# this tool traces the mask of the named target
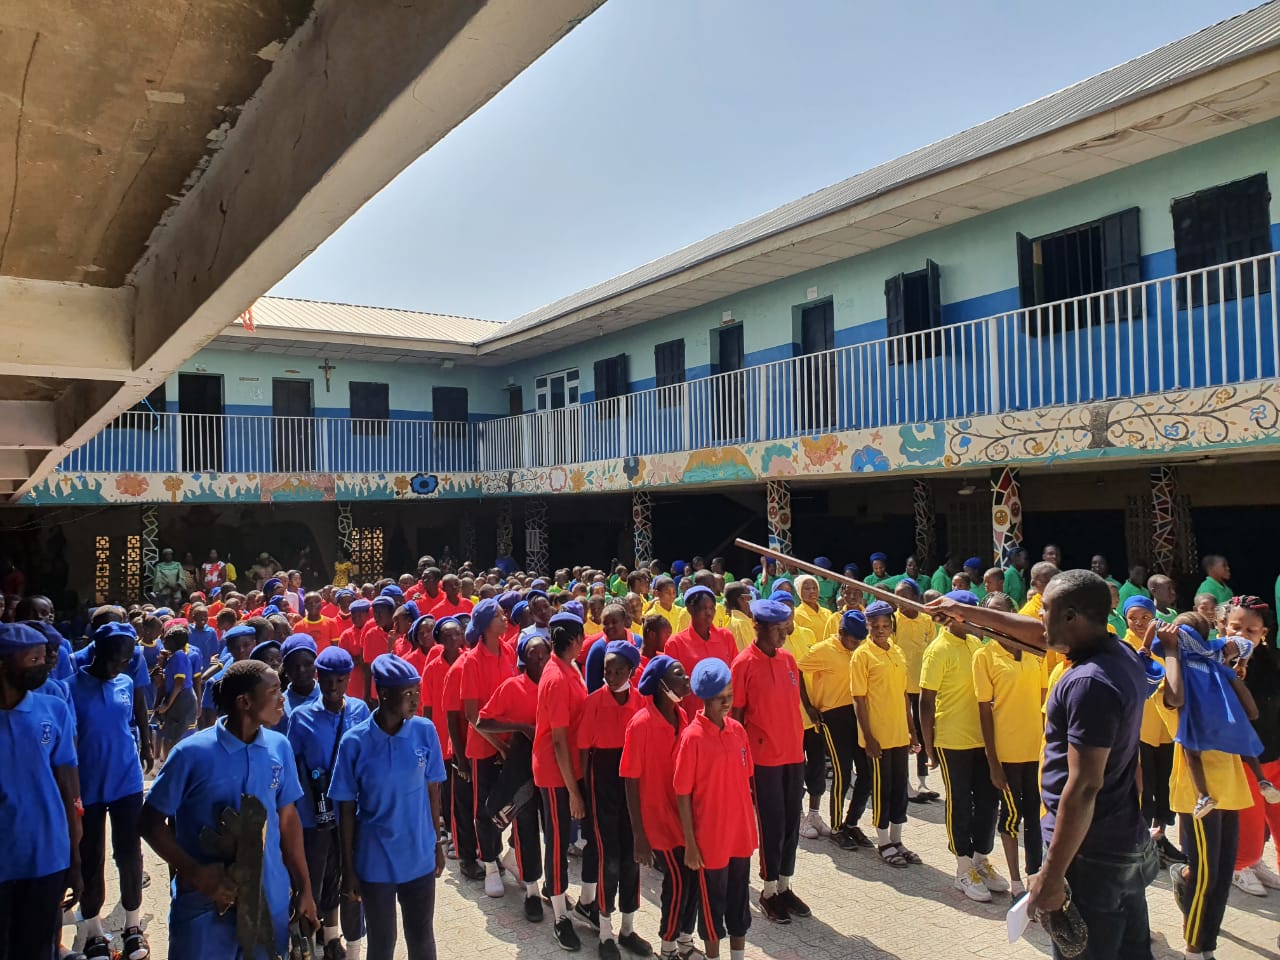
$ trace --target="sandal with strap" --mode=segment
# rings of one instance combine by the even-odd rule
[[[923,861],[918,855],[899,843],[898,845],[898,851],[902,857],[906,860],[908,864],[915,865],[921,865]]]
[[[908,866],[908,862],[900,850],[897,844],[889,843],[876,848],[883,862],[895,868],[904,868]]]
[[[123,934],[123,948],[120,960],[147,960],[151,956],[148,940],[139,927],[126,928]]]

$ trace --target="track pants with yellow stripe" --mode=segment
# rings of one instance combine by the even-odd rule
[[[991,782],[984,748],[956,749],[937,747],[935,749],[945,786],[946,824],[950,850],[956,857],[971,857],[977,854],[987,855],[993,850],[997,808],[995,788]]]
[[[1187,814],[1179,814],[1179,833],[1188,861],[1189,876],[1184,896],[1179,904],[1185,915],[1184,936],[1189,951],[1210,952],[1215,950],[1231,886],[1239,834],[1239,811],[1215,810],[1198,820]]]
[[[1039,872],[1042,862],[1043,844],[1039,821],[1041,802],[1039,787],[1039,764],[1035,761],[1002,764],[1007,786],[1001,794],[997,827],[1001,833],[1017,841],[1020,826],[1023,832],[1026,871],[1028,875]]]
[[[832,783],[830,793],[829,823],[834,831],[844,825],[855,826],[866,810],[871,794],[871,780],[870,769],[865,752],[859,743],[856,716],[853,705],[847,705],[822,712],[823,725],[819,728],[832,770]],[[852,794],[847,809],[844,800],[851,786]]]
[[[901,824],[907,822],[907,789],[909,746],[883,748],[879,758],[867,757],[871,772],[872,790],[871,800],[873,825],[878,829],[888,829],[891,823]]]

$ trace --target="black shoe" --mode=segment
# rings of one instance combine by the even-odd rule
[[[554,922],[554,936],[561,949],[571,952],[578,952],[581,948],[581,943],[570,917],[567,915]]]
[[[484,880],[486,875],[484,867],[474,860],[459,860],[459,871],[464,878],[474,881],[480,881]]]
[[[759,903],[762,912],[770,922],[782,925],[789,924],[791,920],[780,896],[776,895],[769,897],[760,894]]]
[[[623,934],[618,938],[619,945],[630,953],[643,957],[648,957],[652,955],[652,945],[633,931],[631,932]]]
[[[544,918],[544,911],[541,899],[536,896],[526,896],[524,902],[524,915],[529,922],[536,923],[541,922]]]
[[[843,827],[831,833],[830,837],[831,841],[836,844],[843,850],[853,851],[858,849],[860,845],[850,832],[847,827]]]
[[[123,948],[120,955],[122,960],[146,960],[151,956],[148,942],[140,927],[127,927],[123,932]],[[345,952],[334,959],[336,960],[345,960]],[[326,954],[325,960],[331,960]]]
[[[1156,840],[1156,845],[1157,851],[1162,860],[1166,860],[1170,863],[1187,863],[1187,858],[1183,852],[1169,840],[1167,836],[1163,835]]]
[[[936,797],[931,797],[922,791],[917,793],[908,795],[907,800],[911,803],[923,805],[927,804]]]
[[[778,893],[778,898],[789,915],[795,917],[806,918],[811,916],[811,909],[795,893],[791,888]]]
[[[607,940],[598,941],[598,954],[601,960],[621,960],[621,955],[616,940],[611,938]]]
[[[598,931],[600,924],[600,916],[598,904],[594,902],[585,905],[580,902],[572,908],[573,914],[580,920]]]
[[[872,848],[876,846],[858,826],[854,825],[847,825],[846,829],[859,847]]]
[[[88,960],[112,960],[113,954],[109,940],[104,936],[95,936],[87,939],[84,948],[84,954]]]

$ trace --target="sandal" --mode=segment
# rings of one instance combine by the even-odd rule
[[[123,948],[120,960],[147,960],[151,956],[148,942],[140,927],[130,927],[123,930]]]
[[[890,843],[877,847],[878,852],[883,862],[895,868],[904,868],[908,866],[908,862],[900,850],[897,844]]]
[[[908,864],[915,865],[922,865],[922,860],[918,855],[899,843],[898,846],[898,853],[906,860]]]

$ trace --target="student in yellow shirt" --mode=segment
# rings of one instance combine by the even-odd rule
[[[972,658],[982,643],[954,623],[942,627],[923,655],[921,678],[921,724],[925,747],[932,761],[941,768],[946,791],[946,818],[950,849],[957,858],[957,871],[954,886],[972,900],[989,903],[992,891],[1008,892],[1009,882],[1000,876],[988,859],[995,843],[996,793],[989,775],[974,685]],[[968,606],[977,606],[976,598],[969,591],[952,591],[946,595],[949,600]]]
[[[797,625],[808,629],[818,639],[824,639],[830,631],[830,622],[834,617],[833,613],[820,606],[820,586],[817,578],[807,575],[799,575],[794,582],[799,599],[795,609],[795,618]]]
[[[859,737],[871,767],[873,820],[877,833],[877,849],[882,861],[898,868],[921,863],[921,859],[902,843],[901,832],[907,816],[908,757],[918,746],[912,727],[909,702],[906,695],[907,669],[902,651],[892,640],[895,619],[893,608],[887,602],[877,600],[866,608],[868,638],[854,651],[850,671],[850,684],[858,720]]]
[[[1042,865],[1043,849],[1040,827],[1039,760],[1043,732],[1042,721],[1042,698],[1045,681],[1039,657],[992,641],[982,645],[973,655],[974,684],[991,783],[1000,794],[998,829],[1010,874],[1011,894],[1016,898],[1025,892],[1019,867],[1018,846],[1019,827],[1023,827],[1027,875],[1037,873]]]
[[[1049,561],[1040,561],[1032,566],[1030,573],[1030,587],[1029,594],[1025,602],[1017,611],[1020,615],[1041,619],[1042,595],[1050,579],[1061,571]],[[1049,677],[1060,663],[1064,662],[1064,656],[1058,651],[1049,648],[1041,662],[1046,687]]]
[[[624,598],[624,602],[632,621],[631,629],[633,633],[642,634],[644,620],[646,616],[645,604],[644,599],[640,594],[632,592],[627,594]]]
[[[931,619],[921,614],[899,608],[895,613],[894,641],[902,651],[907,665],[907,694],[911,704],[913,729],[918,743],[922,737],[919,712],[920,696],[920,674],[924,651],[936,635],[936,625]],[[939,794],[927,786],[928,760],[923,749],[917,753],[915,766],[916,784],[908,783],[908,801],[924,803],[939,799]],[[919,586],[913,578],[903,578],[894,589],[894,593],[908,600],[920,602]]]
[[[677,591],[675,583],[670,576],[662,575],[653,580],[654,600],[649,605],[645,613],[663,615],[671,623],[673,633],[679,633],[689,625],[689,615],[686,609],[675,604]]]
[[[819,729],[832,770],[832,783],[829,799],[829,817],[834,829],[830,838],[844,850],[873,846],[872,842],[858,825],[870,798],[872,780],[866,754],[859,742],[857,722],[850,680],[851,656],[867,635],[866,619],[860,611],[847,611],[840,617],[837,635],[818,642],[797,663],[804,676],[811,704],[821,712],[822,723]],[[844,805],[845,793],[852,782],[852,796],[846,811]],[[851,782],[851,772],[857,775]]]
[[[750,587],[745,582],[733,582],[725,588],[725,607],[728,612],[728,621],[725,626],[733,635],[739,654],[754,642],[755,634],[754,624],[750,615],[749,606],[751,599]]]
[[[826,788],[826,751],[823,739],[806,706],[807,702],[802,696],[800,715],[803,732],[803,745],[805,760],[804,780],[808,797],[808,811],[801,820],[800,835],[808,840],[831,835],[832,830],[821,817],[821,800]],[[797,625],[794,612],[796,604],[794,595],[786,589],[778,589],[767,599],[786,605],[793,612],[787,626],[788,633],[784,647],[798,662],[812,650],[818,639],[809,629]],[[786,581],[780,579],[774,582],[777,587]]]

